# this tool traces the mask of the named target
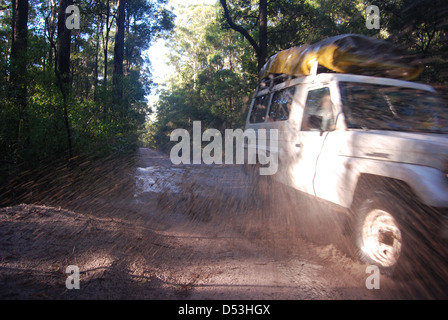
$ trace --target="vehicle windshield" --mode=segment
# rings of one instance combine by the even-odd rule
[[[340,88],[344,114],[349,128],[357,128],[383,130],[391,130],[415,132],[448,133],[448,108],[436,93],[424,90],[410,88],[351,82],[340,82]]]

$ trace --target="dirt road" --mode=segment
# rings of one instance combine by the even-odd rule
[[[340,247],[347,241],[336,226],[325,229],[322,220],[297,228],[295,217],[298,213],[311,212],[312,208],[280,198],[270,201],[254,197],[247,179],[237,166],[172,166],[166,155],[149,149],[140,149],[137,167],[129,174],[135,183],[128,193],[122,192],[113,196],[89,192],[70,195],[71,202],[53,200],[34,204],[24,204],[0,209],[0,299],[263,299],[271,300],[284,299],[435,299],[446,298],[446,286],[438,280],[429,284],[421,279],[396,281],[382,274],[378,279],[379,289],[367,289],[366,265],[356,262]],[[79,289],[67,289],[67,266],[77,266],[80,272]],[[283,192],[277,186],[271,193]],[[117,185],[118,181],[111,181],[111,185]]]

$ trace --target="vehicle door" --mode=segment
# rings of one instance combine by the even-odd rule
[[[265,149],[268,144],[268,141],[266,141],[267,134],[266,133],[267,126],[266,122],[269,104],[271,100],[272,96],[271,92],[269,90],[265,90],[258,93],[254,99],[251,106],[250,113],[248,115],[246,129],[254,130],[256,138],[255,141],[248,140],[245,148],[247,149],[245,159],[245,163],[254,164],[257,160],[257,156],[259,148]],[[259,134],[263,132],[265,134]]]
[[[270,151],[271,153],[276,152],[275,158],[278,164],[284,156],[283,157],[284,144],[286,139],[286,135],[290,130],[289,125],[289,121],[292,103],[293,103],[296,89],[296,86],[291,86],[273,92],[267,118],[266,127],[268,131],[268,139],[275,137],[269,132],[274,128],[277,132],[277,141],[273,145],[273,141],[269,140]]]
[[[300,129],[292,147],[297,149],[295,158],[290,168],[290,172],[293,186],[298,189],[312,195],[316,195],[314,184],[316,173],[316,166],[323,148],[325,140],[330,132],[335,127],[335,113],[333,101],[331,97],[329,85],[321,85],[320,86],[314,85],[310,85],[307,91],[307,95],[303,105],[303,111]]]

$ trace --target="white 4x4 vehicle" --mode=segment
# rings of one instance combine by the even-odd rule
[[[418,254],[417,247],[443,231],[448,205],[448,110],[431,86],[401,80],[359,75],[335,73],[323,73],[297,77],[278,76],[262,81],[256,91],[247,118],[246,129],[278,130],[278,148],[270,148],[269,153],[278,153],[278,172],[271,177],[288,186],[345,210],[349,215],[356,245],[360,256],[364,262],[377,265],[384,270],[396,270],[402,267],[407,268],[405,261],[426,258],[428,247]],[[258,148],[246,141],[245,148]]]

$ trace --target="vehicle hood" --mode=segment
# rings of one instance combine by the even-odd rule
[[[349,137],[345,140],[347,143],[346,147],[340,149],[340,154],[345,156],[374,159],[388,161],[398,162],[428,166],[436,168],[440,170],[445,170],[448,159],[448,134],[414,133],[391,131],[369,130],[371,131],[357,130],[349,131]]]

